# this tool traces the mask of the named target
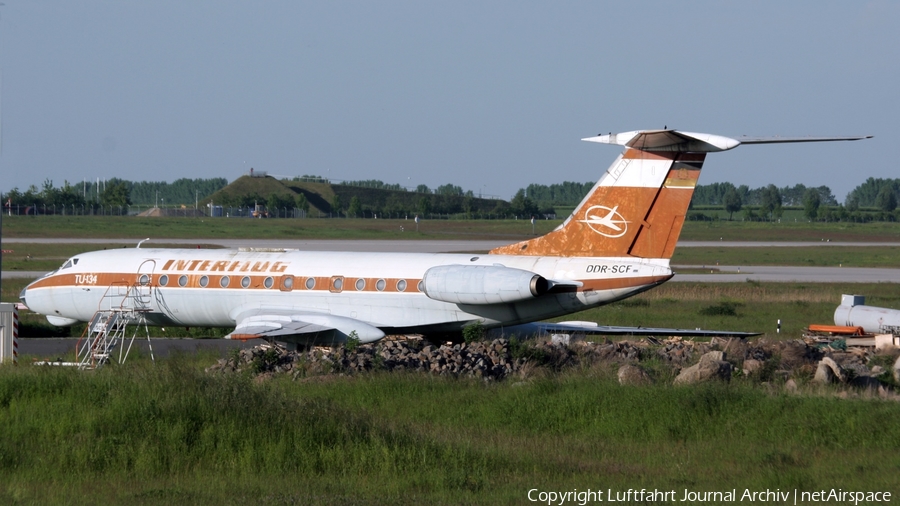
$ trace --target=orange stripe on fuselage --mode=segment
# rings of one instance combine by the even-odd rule
[[[246,288],[241,286],[241,277],[230,277],[228,286],[224,287],[220,286],[220,281],[224,276],[209,274],[206,287],[200,286],[200,278],[205,275],[186,275],[188,282],[183,286],[178,285],[178,276],[170,275],[167,285],[159,285],[159,278],[163,275],[153,275],[147,286],[151,288],[164,288],[168,290],[188,289],[247,290],[295,291],[304,292],[332,292],[331,277],[311,277],[293,276],[293,290],[285,290],[281,288],[282,277],[272,277],[273,282],[270,288],[265,287],[266,276],[248,276],[252,283]],[[105,289],[113,285],[137,285],[137,278],[136,274],[116,273],[99,273],[95,274],[59,274],[40,279],[29,285],[28,290],[37,289],[71,287],[91,287]],[[417,288],[420,280],[411,278],[343,278],[342,293],[370,293],[374,292],[401,293],[397,286],[400,280],[406,281],[407,286],[403,293],[420,293]],[[622,277],[576,280],[583,284],[577,291],[615,289],[639,286],[665,281],[672,276],[646,276],[644,277]],[[88,276],[96,276],[97,283],[76,282],[76,276]],[[364,290],[356,290],[357,279],[365,280]],[[313,289],[306,289],[306,279],[314,279],[315,283]],[[376,286],[379,280],[385,280],[384,290],[378,290]]]
[[[319,276],[315,277],[286,275],[282,276],[241,275],[186,274],[151,274],[147,286],[155,288],[177,289],[181,288],[222,289],[233,289],[237,290],[256,289],[291,291],[333,291],[332,277]],[[53,288],[70,286],[106,288],[112,285],[137,285],[141,275],[132,273],[80,273],[76,274],[56,274],[38,280],[29,285],[28,289]],[[343,277],[342,292],[356,292],[419,293],[417,288],[421,278],[371,278]],[[362,278],[366,283],[361,291],[356,288],[356,281]],[[289,289],[283,285],[284,278],[290,278],[294,281]],[[406,282],[406,288],[401,291],[398,286],[401,280]],[[310,278],[314,281],[312,289],[308,289],[306,283]],[[242,284],[243,278],[249,278],[249,285],[245,288]],[[167,277],[166,285],[159,282],[163,275]],[[271,287],[265,287],[267,278],[271,278]],[[222,287],[222,280],[227,277],[229,283]],[[379,281],[384,281],[383,289],[378,289]],[[186,279],[184,285],[179,284],[182,276]],[[201,282],[203,277],[207,278],[205,287]]]

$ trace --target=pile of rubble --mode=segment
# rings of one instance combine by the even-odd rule
[[[525,377],[538,368],[560,371],[568,368],[604,364],[618,367],[618,380],[624,384],[649,384],[664,378],[674,378],[674,384],[689,384],[713,380],[728,381],[734,376],[741,375],[762,382],[787,382],[801,379],[817,383],[839,383],[860,387],[883,387],[892,381],[884,365],[893,361],[893,384],[900,384],[900,350],[881,352],[878,360],[874,349],[852,348],[846,351],[817,347],[801,340],[777,341],[714,338],[706,343],[676,338],[661,340],[650,338],[633,341],[574,342],[567,345],[541,341],[521,342],[502,338],[489,341],[436,346],[420,339],[386,340],[373,344],[294,351],[266,345],[240,351],[208,368],[212,372],[249,372],[256,375],[290,374],[294,378],[335,374],[354,374],[373,370],[421,372],[444,376],[481,378],[490,381],[498,381],[513,376]]]
[[[509,339],[497,339],[490,342],[463,343],[451,345],[433,346],[421,340],[388,340],[375,344],[358,345],[354,347],[316,348],[306,351],[290,351],[282,348],[265,345],[243,350],[228,359],[220,359],[209,371],[239,372],[247,370],[255,374],[272,373],[288,373],[296,377],[333,373],[350,374],[373,370],[426,372],[439,375],[465,376],[495,380],[500,380],[519,371],[526,362],[526,358],[514,358],[510,352]]]

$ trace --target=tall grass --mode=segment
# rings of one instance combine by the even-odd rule
[[[643,487],[717,489],[737,487],[833,487],[900,490],[890,476],[900,462],[891,442],[900,439],[899,404],[877,400],[839,399],[829,394],[805,397],[769,392],[736,379],[733,384],[682,388],[664,386],[625,388],[616,385],[612,370],[590,369],[497,384],[406,374],[381,373],[294,383],[284,378],[261,381],[238,375],[210,375],[201,370],[213,358],[179,356],[153,364],[143,360],[90,373],[54,368],[2,367],[0,376],[0,503],[240,504],[373,503],[522,503],[529,488]]]

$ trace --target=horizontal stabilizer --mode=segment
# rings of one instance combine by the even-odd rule
[[[616,134],[601,135],[582,139],[591,142],[622,145],[627,147],[644,151],[693,153],[706,152],[716,152],[728,150],[738,146],[740,142],[734,139],[717,135],[700,133],[684,132],[673,130],[655,130],[651,131],[634,131]]]
[[[865,136],[833,137],[782,137],[778,136],[768,137],[754,137],[744,136],[737,138],[740,144],[762,144],[785,143],[819,142],[842,141],[852,141],[873,138],[872,134]]]
[[[744,136],[737,138],[732,138],[718,135],[670,130],[645,130],[603,135],[581,139],[584,141],[620,145],[643,151],[660,152],[698,153],[726,151],[734,148],[742,144],[761,144],[848,141],[867,139],[874,137],[870,135],[863,136],[801,137],[788,137],[776,136],[762,137]]]

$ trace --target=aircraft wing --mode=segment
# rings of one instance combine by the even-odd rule
[[[237,315],[235,331],[226,336],[226,339],[246,340],[259,338],[308,344],[332,344],[345,342],[352,335],[362,343],[375,342],[386,335],[378,328],[359,320],[327,314],[306,312],[272,308],[251,310]]]
[[[681,329],[642,327],[603,326],[593,322],[574,321],[570,322],[551,323],[538,322],[502,328],[505,334],[521,333],[526,334],[571,334],[610,335],[653,336],[707,337],[753,337],[762,333],[695,329]]]

